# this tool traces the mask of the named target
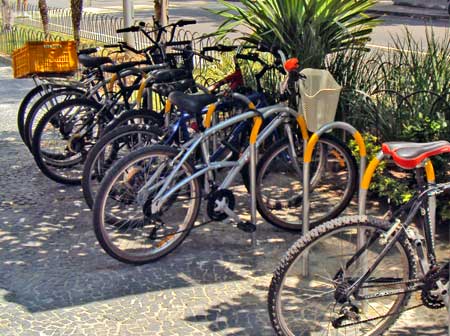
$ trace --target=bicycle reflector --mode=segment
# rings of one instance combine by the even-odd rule
[[[298,58],[290,58],[284,63],[284,67],[287,72],[290,72],[298,69],[299,67],[299,62]]]

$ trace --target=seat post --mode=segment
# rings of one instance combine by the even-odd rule
[[[434,247],[436,223],[436,201],[435,196],[428,196],[426,205],[422,213],[423,217],[423,224],[425,237],[426,241],[428,258],[430,263],[433,264],[435,261]],[[436,181],[429,181],[429,177],[427,175],[427,181],[425,181],[424,174],[425,170],[424,166],[425,162],[420,165],[415,170],[415,175],[418,187],[420,192],[426,189],[429,184],[432,184]]]

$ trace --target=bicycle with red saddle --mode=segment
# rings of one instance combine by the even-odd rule
[[[434,170],[430,157],[450,152],[450,144],[447,140],[427,143],[389,142],[382,144],[382,150],[370,163],[362,179],[360,193],[360,215],[342,217],[323,223],[298,240],[287,252],[274,272],[269,292],[269,311],[272,325],[277,335],[381,335],[393,324],[402,312],[422,306],[432,309],[449,308],[449,260],[439,260],[435,250],[434,233],[436,209],[436,196],[450,190],[450,182],[436,184]],[[415,171],[417,183],[417,192],[407,203],[382,219],[364,215],[367,191],[372,177],[380,161],[389,157],[400,167]],[[408,305],[411,293],[420,294],[412,303]]]

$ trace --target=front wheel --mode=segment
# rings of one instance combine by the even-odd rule
[[[294,148],[297,159],[293,160],[293,155],[288,139],[282,139],[270,147],[258,163],[256,181],[256,192],[258,211],[266,221],[283,229],[297,231],[302,231],[303,178],[303,147],[297,144]],[[321,136],[315,149],[310,166],[310,225],[314,226],[338,216],[350,202],[357,186],[357,171],[356,162],[349,149],[335,137],[326,134]]]
[[[413,286],[416,273],[415,261],[412,248],[408,240],[403,236],[396,242],[369,276],[353,294],[347,296],[346,292],[373,264],[385,247],[379,236],[390,228],[389,222],[365,216],[352,216],[339,218],[320,225],[298,240],[287,252],[280,262],[274,273],[269,290],[268,306],[271,323],[277,335],[341,335],[370,336],[381,335],[397,318],[402,309],[407,303]],[[360,240],[367,243],[358,246],[358,235]]]
[[[165,202],[159,213],[151,214],[151,207],[152,200],[159,190],[167,177],[173,169],[173,162],[178,153],[177,149],[167,146],[156,145],[151,147],[140,149],[131,153],[117,162],[106,174],[97,193],[93,210],[93,221],[95,234],[102,248],[111,256],[122,262],[133,264],[143,264],[159,259],[174,250],[186,237],[195,223],[200,206],[200,186],[197,179],[192,180],[181,187]],[[172,181],[171,186],[194,173],[194,168],[189,162],[185,162],[178,173]]]
[[[128,125],[122,126],[103,135],[95,145],[90,149],[83,167],[82,184],[83,194],[87,205],[92,209],[96,193],[102,180],[111,166],[120,159],[136,149],[154,144],[159,143],[163,135],[163,131],[159,128],[146,125]]]

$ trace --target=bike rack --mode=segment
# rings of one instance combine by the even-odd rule
[[[309,230],[309,211],[310,201],[309,196],[310,190],[310,165],[314,148],[318,141],[321,135],[333,129],[341,129],[352,134],[352,135],[359,147],[360,159],[360,167],[359,180],[361,185],[366,168],[367,160],[366,146],[360,133],[350,124],[343,122],[332,122],[323,126],[313,134],[309,140],[304,142],[304,152],[303,175],[303,234],[306,234]],[[358,198],[359,200],[358,204],[359,214],[362,215],[365,213],[365,205],[363,202],[362,191],[360,187]],[[307,265],[308,251],[302,261],[302,275],[306,276],[309,271]],[[361,232],[358,232],[358,244],[362,243],[363,236]]]

